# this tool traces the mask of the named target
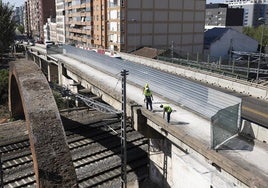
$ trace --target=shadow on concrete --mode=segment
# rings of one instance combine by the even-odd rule
[[[251,122],[245,121],[244,120],[241,128],[241,134],[245,135],[252,138],[255,138],[255,134],[252,127]]]
[[[184,122],[180,121],[176,122],[177,121],[172,121],[168,124],[173,125],[185,125],[190,124],[188,122]]]
[[[237,136],[235,137],[230,139],[220,146],[217,150],[240,150],[249,151],[253,151],[253,150],[255,143],[252,139],[248,139],[242,136]]]

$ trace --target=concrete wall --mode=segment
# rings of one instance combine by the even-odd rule
[[[258,140],[265,143],[268,143],[268,129],[263,127],[261,127],[254,123],[250,122],[246,121],[248,120],[243,120],[242,123],[241,130],[241,134],[245,135],[246,136],[250,136],[250,137]]]
[[[257,183],[256,186],[259,187],[266,184],[263,182],[258,185],[257,181],[253,180],[257,177],[237,165],[229,159],[214,151],[209,149],[198,140],[190,136],[186,133],[171,126],[168,126],[161,117],[152,117],[150,112],[144,109],[136,108],[132,109],[135,110],[133,120],[134,125],[138,130],[145,125],[146,120],[146,125],[151,127],[162,136],[154,137],[156,138],[150,137],[149,153],[150,161],[150,173],[149,175],[152,181],[162,187],[205,187],[203,188],[212,187],[237,187],[241,188],[254,186],[253,184]]]

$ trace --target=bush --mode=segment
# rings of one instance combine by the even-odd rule
[[[4,69],[2,70],[0,70],[0,105],[2,104],[6,104],[8,101],[8,83],[9,71]]]
[[[53,91],[54,98],[58,107],[59,110],[67,108],[66,107],[66,105],[64,100],[59,92],[55,91]]]

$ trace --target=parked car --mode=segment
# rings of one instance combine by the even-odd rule
[[[36,43],[41,44],[43,44],[43,41],[39,40],[38,39]]]
[[[45,46],[47,47],[51,47],[49,46],[55,45],[55,42],[51,41],[45,41]]]
[[[30,46],[34,46],[35,44],[35,40],[33,39],[29,39],[28,42]]]

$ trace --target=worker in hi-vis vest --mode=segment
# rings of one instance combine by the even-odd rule
[[[152,91],[150,89],[148,84],[146,84],[144,88],[144,89],[143,93],[145,97],[144,101],[145,99],[146,105],[147,110],[150,105],[150,110],[152,111],[153,109],[152,104],[153,98]]]
[[[167,121],[169,124],[170,120],[170,117],[172,112],[172,108],[168,105],[162,105],[161,103],[160,108],[163,108],[163,118],[165,118],[165,113],[167,113]]]

